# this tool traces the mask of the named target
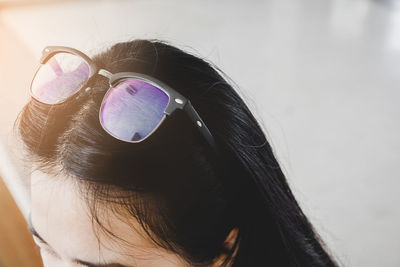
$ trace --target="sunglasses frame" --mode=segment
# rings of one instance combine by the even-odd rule
[[[53,105],[57,105],[61,104],[83,90],[91,89],[85,85],[84,85],[74,93],[61,101],[54,104],[44,103],[35,97],[32,90],[32,86],[37,74],[45,63],[56,54],[63,53],[68,53],[80,57],[89,65],[90,72],[86,84],[96,73],[109,79],[109,87],[104,96],[99,111],[99,118],[102,128],[113,137],[124,142],[133,143],[138,143],[144,141],[156,131],[164,121],[166,117],[171,115],[175,110],[180,109],[184,110],[189,117],[195,124],[211,147],[216,151],[216,143],[214,137],[189,100],[181,94],[163,82],[155,78],[145,74],[133,72],[121,72],[113,74],[106,70],[98,68],[89,56],[78,50],[70,47],[60,46],[47,46],[43,49],[40,61],[40,65],[35,73],[30,86],[30,94],[33,99],[43,104]],[[131,79],[140,80],[148,83],[156,87],[164,92],[168,95],[169,99],[168,103],[164,111],[164,116],[158,124],[145,138],[138,141],[129,141],[119,138],[107,130],[101,122],[101,113],[104,102],[107,96],[113,88],[123,81]]]

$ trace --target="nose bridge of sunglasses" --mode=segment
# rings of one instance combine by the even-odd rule
[[[104,69],[99,69],[98,72],[98,74],[109,79],[111,79],[111,78],[113,74],[110,72]]]

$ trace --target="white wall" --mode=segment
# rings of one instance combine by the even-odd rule
[[[400,140],[400,104],[400,10],[395,1],[339,0],[304,0],[228,1],[143,0],[139,1],[88,1],[19,7],[1,10],[0,21],[24,46],[27,53],[37,60],[44,45],[63,45],[72,46],[91,54],[115,42],[135,38],[160,38],[204,56],[215,62],[241,86],[241,93],[263,124],[288,175],[289,182],[307,214],[344,266],[365,267],[386,266],[391,267],[400,266],[400,210],[397,206],[400,199]],[[29,75],[22,79],[31,79]]]

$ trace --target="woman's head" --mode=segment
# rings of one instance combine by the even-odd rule
[[[196,127],[183,111],[177,110],[145,141],[133,144],[122,142],[106,133],[98,121],[100,104],[109,85],[106,78],[96,74],[85,86],[93,90],[82,90],[61,105],[45,105],[32,100],[24,108],[16,126],[35,167],[32,173],[32,223],[58,254],[53,260],[71,261],[75,258],[86,261],[119,263],[123,266],[230,266],[263,266],[273,263],[277,266],[334,266],[294,198],[261,128],[243,101],[217,69],[201,59],[160,41],[137,40],[131,42],[119,43],[92,58],[97,67],[113,72],[135,72],[149,75],[165,83],[189,99],[214,136],[219,149],[218,154],[214,153]]]

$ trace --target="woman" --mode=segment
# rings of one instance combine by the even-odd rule
[[[203,60],[158,40],[136,40],[117,44],[91,59],[75,49],[63,47],[48,47],[44,50],[41,65],[33,80],[31,88],[32,99],[24,108],[17,121],[16,127],[33,163],[31,179],[32,206],[30,228],[40,248],[45,266],[94,266],[109,267],[134,266],[138,267],[203,266],[336,266],[293,196],[283,173],[261,128],[243,101],[223,77],[222,72]]]

